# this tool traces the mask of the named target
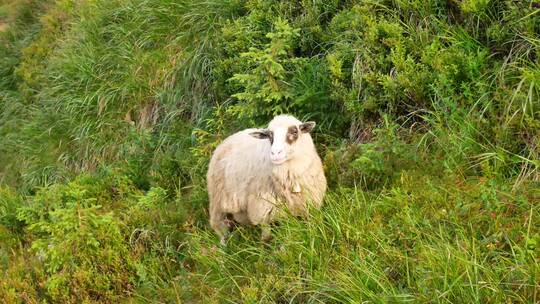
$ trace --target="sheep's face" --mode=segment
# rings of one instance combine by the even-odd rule
[[[271,123],[267,129],[263,129],[250,133],[250,135],[256,138],[269,140],[271,146],[270,151],[270,159],[274,165],[280,165],[294,158],[295,156],[295,147],[303,138],[303,136],[309,136],[310,131],[314,128],[315,122],[310,121],[303,123],[300,122],[292,124],[289,122],[288,124],[280,123]]]

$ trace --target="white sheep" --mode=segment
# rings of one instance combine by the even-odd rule
[[[278,115],[270,122],[267,129],[247,129],[236,133],[228,137],[216,148],[211,159],[207,175],[207,182],[210,204],[209,208],[211,226],[219,236],[222,244],[225,244],[231,221],[246,225],[262,225],[262,240],[271,238],[269,224],[275,221],[278,216],[288,209],[291,214],[298,216],[306,216],[308,201],[316,208],[320,208],[327,186],[322,164],[309,133],[315,126],[314,122],[302,122],[290,115]]]

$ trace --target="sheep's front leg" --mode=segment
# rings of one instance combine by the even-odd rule
[[[262,224],[261,227],[261,239],[263,242],[267,242],[271,240],[272,239],[272,235],[270,225],[266,224]]]
[[[220,239],[220,244],[224,246],[226,245],[227,238],[229,234],[229,226],[227,222],[227,218],[224,215],[220,214],[219,216],[215,216],[211,218],[211,225]]]
[[[261,241],[268,241],[272,238],[269,224],[273,221],[273,215],[274,205],[272,202],[273,197],[269,194],[263,194],[256,197],[251,197],[250,203],[248,204],[247,213],[248,218],[252,225],[257,225],[261,227]]]
[[[228,231],[224,233],[220,238],[220,245],[222,246],[226,246],[228,235]]]

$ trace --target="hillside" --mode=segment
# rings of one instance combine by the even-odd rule
[[[540,0],[341,0],[285,1],[263,0],[0,0],[0,299],[12,303],[539,303],[540,295]],[[221,247],[208,222],[205,175],[212,150],[227,136],[246,127],[264,127],[273,116],[288,112],[305,121],[317,121],[313,135],[330,185],[322,208],[303,220],[290,217],[272,228],[273,241],[261,243],[257,227],[237,227],[227,247]]]

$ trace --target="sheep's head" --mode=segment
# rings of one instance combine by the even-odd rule
[[[310,133],[315,126],[315,122],[311,121],[307,122],[302,122],[291,116],[285,115],[281,115],[274,118],[269,124],[268,128],[255,131],[250,133],[250,135],[256,138],[269,140],[271,146],[270,151],[270,159],[274,165],[280,165],[296,157],[296,154],[298,145],[303,145],[304,148],[307,145],[312,145]]]

